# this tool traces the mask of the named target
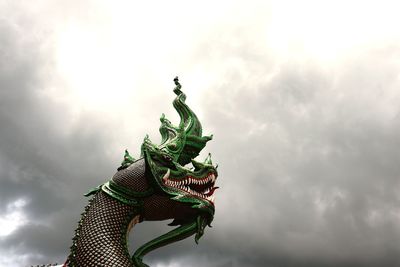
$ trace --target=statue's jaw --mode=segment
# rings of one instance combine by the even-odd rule
[[[215,186],[218,175],[217,169],[213,166],[209,156],[204,163],[193,161],[192,162],[194,169],[190,169],[180,165],[180,163],[163,161],[158,150],[146,150],[144,151],[146,161],[151,171],[152,177],[151,176],[152,183],[158,190],[163,192],[172,200],[190,205],[193,209],[197,209],[200,212],[207,212],[212,218],[215,209],[214,205],[215,199],[214,195],[215,191],[218,187]]]
[[[177,178],[171,177],[169,168],[162,180],[163,186],[170,189],[179,190],[181,194],[187,197],[199,198],[199,199],[208,201],[212,205],[214,205],[215,198],[214,191],[219,188],[215,186],[216,178],[216,173],[212,172],[207,173],[204,177],[197,177],[190,175],[185,176],[181,178]]]

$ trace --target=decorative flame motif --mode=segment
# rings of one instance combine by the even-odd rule
[[[183,165],[190,163],[190,160],[196,157],[205,146],[208,141],[212,139],[212,136],[202,136],[202,126],[196,115],[185,103],[186,95],[181,90],[182,87],[177,76],[174,80],[176,86],[173,91],[177,96],[173,102],[173,105],[180,117],[179,127],[173,126],[163,113],[160,119],[161,122],[160,131],[162,139],[159,148],[169,154],[176,161]]]

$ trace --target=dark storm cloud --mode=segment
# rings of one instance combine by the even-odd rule
[[[112,174],[115,166],[104,155],[107,133],[106,128],[93,117],[84,115],[78,118],[77,126],[67,128],[63,121],[68,121],[68,108],[54,102],[43,93],[48,85],[43,81],[55,74],[50,71],[52,64],[52,46],[46,43],[51,37],[46,35],[50,32],[41,25],[37,25],[26,16],[7,17],[2,11],[0,23],[0,134],[1,138],[0,147],[0,214],[5,214],[7,206],[19,199],[27,201],[22,211],[27,218],[28,223],[10,235],[1,238],[0,250],[1,254],[16,258],[16,265],[21,264],[47,263],[52,260],[63,261],[70,245],[70,239],[85,201],[82,196],[85,190],[96,185]]]
[[[241,262],[241,256],[250,254],[259,259],[257,266],[373,266],[397,266],[399,262],[398,252],[400,231],[398,224],[400,158],[398,153],[399,115],[397,88],[399,84],[396,79],[399,67],[392,64],[393,47],[388,47],[388,51],[363,50],[332,68],[316,64],[300,64],[293,62],[277,65],[277,72],[266,71],[264,76],[246,80],[233,75],[228,83],[237,85],[236,90],[221,83],[204,101],[208,115],[203,124],[213,127],[215,136],[224,140],[213,145],[220,160],[221,186],[218,208],[228,210],[220,220],[220,228],[226,227],[223,233],[216,231],[211,240],[231,254],[226,257]],[[229,71],[234,73],[240,67],[232,67]],[[260,54],[260,61],[266,62],[265,58]],[[265,69],[273,70],[273,63]]]

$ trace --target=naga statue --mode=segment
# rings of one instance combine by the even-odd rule
[[[142,258],[148,253],[158,248],[194,235],[196,244],[203,234],[206,226],[211,226],[215,210],[214,201],[215,184],[218,175],[217,166],[213,166],[210,153],[202,163],[194,160],[212,136],[202,136],[202,127],[196,115],[185,103],[186,96],[181,90],[181,86],[177,76],[174,80],[176,86],[173,91],[177,95],[173,102],[173,106],[180,115],[180,126],[173,126],[163,113],[160,120],[161,145],[155,144],[146,136],[142,145],[140,158],[134,159],[126,149],[123,161],[115,174],[110,180],[88,192],[85,196],[91,196],[77,227],[69,255],[63,267],[92,267],[96,266],[117,267],[147,267]],[[141,246],[130,256],[128,249],[128,240],[129,232],[135,224],[145,221],[174,220],[168,225],[177,227]],[[191,162],[193,167],[184,167]]]

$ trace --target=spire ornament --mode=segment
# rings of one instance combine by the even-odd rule
[[[172,125],[170,121],[162,113],[160,120],[161,121],[160,132],[162,139],[159,148],[167,153],[180,164],[184,166],[189,163],[193,159],[198,156],[201,150],[205,147],[207,142],[212,139],[212,135],[208,136],[202,136],[202,125],[194,112],[185,104],[186,96],[181,90],[182,86],[179,82],[179,78],[175,76],[174,81],[176,86],[172,91],[177,95],[173,102],[173,105],[180,117],[180,122],[178,127]]]

